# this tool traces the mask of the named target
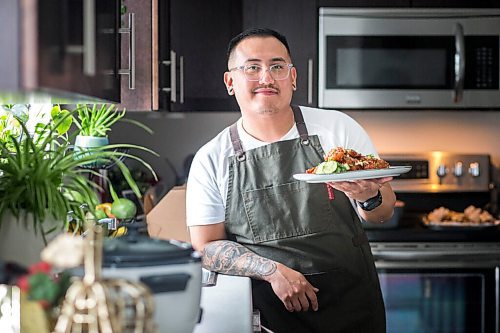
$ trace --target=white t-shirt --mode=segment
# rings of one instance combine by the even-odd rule
[[[215,224],[224,221],[228,184],[229,168],[228,157],[233,156],[234,152],[230,138],[228,126],[213,139],[199,149],[192,162],[187,184],[186,203],[187,226]],[[353,149],[364,155],[371,154],[378,155],[369,137],[363,128],[353,119],[341,112],[300,106],[309,135],[317,135],[325,153],[335,147],[343,147]],[[241,117],[237,122],[238,133],[242,142],[243,149],[246,151],[263,146],[269,143],[260,141],[246,133],[242,126]],[[294,139],[299,137],[298,129],[294,125],[279,141]]]

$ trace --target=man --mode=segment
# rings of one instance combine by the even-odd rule
[[[379,223],[392,217],[395,196],[388,182],[391,178],[329,183],[330,190],[323,184],[310,184],[293,180],[293,174],[302,173],[321,162],[326,151],[338,146],[354,149],[363,154],[377,154],[368,136],[355,121],[341,112],[290,106],[292,95],[296,87],[297,72],[293,66],[286,38],[274,31],[266,29],[250,29],[235,37],[228,46],[228,70],[223,76],[228,93],[235,96],[241,111],[241,118],[200,149],[192,162],[187,189],[187,219],[194,248],[202,252],[203,267],[218,273],[252,277],[253,306],[260,310],[262,325],[276,332],[385,332],[385,315],[379,284],[369,246],[353,204],[357,203],[357,212],[364,220]]]

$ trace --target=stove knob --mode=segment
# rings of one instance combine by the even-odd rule
[[[441,177],[445,177],[447,172],[446,167],[446,165],[444,164],[440,164],[437,169],[437,173],[438,177],[443,178]]]
[[[471,162],[469,168],[469,173],[474,177],[479,177],[480,173],[480,167],[478,162]]]
[[[454,171],[454,175],[457,177],[461,177],[463,174],[463,163],[460,161],[459,161],[455,163]]]

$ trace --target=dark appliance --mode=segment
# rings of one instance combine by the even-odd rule
[[[355,109],[403,109],[412,108],[460,109],[465,108],[494,109],[500,107],[499,63],[500,9],[426,8],[363,9],[349,8],[319,8],[319,59],[318,106],[326,108]]]
[[[405,210],[397,228],[367,230],[380,280],[386,308],[388,333],[397,332],[499,332],[500,296],[500,227],[429,228],[422,223],[422,217],[434,209],[441,206],[460,211],[472,204],[481,208],[488,208],[492,213],[496,213],[492,190],[490,157],[486,155],[457,154],[440,152],[417,154],[380,154],[393,165],[412,165],[412,170],[391,182],[398,199],[405,202]]]

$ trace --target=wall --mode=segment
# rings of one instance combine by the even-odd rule
[[[495,165],[500,169],[500,111],[405,111],[352,111],[347,113],[358,121],[368,131],[380,153],[407,153],[434,150],[468,153],[483,153],[490,154]],[[161,158],[149,159],[160,175],[165,175],[170,171],[163,158],[168,158],[173,164],[178,173],[182,173],[183,167],[183,161],[188,154],[193,153],[205,142],[216,135],[222,129],[238,119],[240,113],[187,113],[129,112],[128,116],[144,123],[151,127],[155,132],[152,136],[127,124],[117,125],[110,138],[115,142],[132,142],[150,147],[159,153]]]

